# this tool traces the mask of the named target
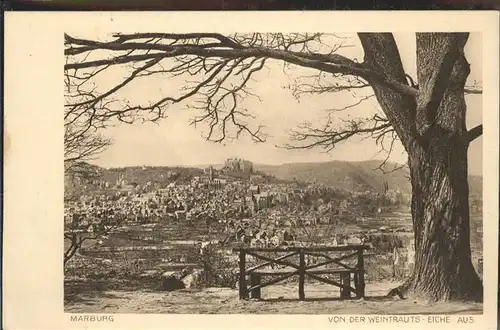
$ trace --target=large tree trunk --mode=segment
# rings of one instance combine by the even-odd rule
[[[419,96],[413,100],[400,95],[376,81],[371,82],[379,103],[398,134],[408,154],[412,188],[412,213],[415,247],[415,266],[412,276],[399,289],[404,295],[433,301],[442,300],[482,300],[482,283],[474,269],[471,261],[468,188],[467,153],[469,143],[465,123],[466,107],[464,97],[464,86],[470,70],[463,51],[468,34],[427,34],[417,34],[417,65],[419,88]],[[359,34],[365,53],[365,63],[391,79],[404,83],[404,73],[395,42],[391,34]]]
[[[409,156],[409,165],[411,174],[412,192],[412,215],[415,238],[415,265],[413,275],[403,287],[406,295],[433,300],[482,300],[482,284],[473,267],[471,259],[467,170],[467,144],[459,138],[451,138],[444,132],[436,132],[429,144],[427,149],[415,144]]]
[[[418,78],[421,83],[417,109],[416,123],[419,137],[408,146],[409,162],[412,185],[412,214],[415,237],[415,246],[416,256],[414,273],[407,284],[408,292],[415,296],[420,296],[433,300],[482,300],[482,284],[472,264],[470,242],[468,171],[467,162],[467,150],[469,144],[465,122],[466,108],[463,91],[470,69],[463,52],[467,36],[463,34],[417,34],[417,58]],[[446,78],[439,77],[440,73]]]

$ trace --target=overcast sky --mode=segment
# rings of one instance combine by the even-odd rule
[[[285,75],[279,62],[275,61],[268,64],[269,70],[263,70],[249,86],[255,94],[259,95],[261,100],[249,100],[243,105],[252,110],[256,117],[254,124],[262,124],[266,126],[265,131],[269,136],[266,143],[254,143],[248,138],[217,144],[204,140],[204,128],[190,126],[189,121],[195,113],[191,110],[186,109],[187,102],[169,107],[168,117],[158,124],[140,123],[131,125],[123,124],[107,129],[105,135],[114,139],[114,144],[93,163],[106,167],[141,165],[165,166],[174,165],[193,165],[221,163],[228,157],[241,157],[257,163],[276,164],[291,162],[315,162],[333,160],[342,160],[357,161],[386,158],[384,153],[378,153],[379,149],[373,140],[356,138],[338,144],[335,149],[327,153],[320,149],[290,151],[275,147],[289,141],[286,132],[304,121],[322,122],[327,108],[337,108],[356,103],[361,95],[353,96],[351,92],[345,92],[307,98],[297,102],[289,90],[282,88],[290,82],[289,76],[296,76],[306,73],[303,68],[294,67]],[[124,91],[128,99],[152,99],[169,92],[168,81],[155,79],[144,79]],[[481,34],[474,33],[470,36],[466,49],[467,59],[471,65],[470,84],[475,80],[482,81],[482,53]],[[415,34],[395,34],[406,72],[415,78]],[[481,95],[468,95],[466,98],[468,109],[466,125],[470,128],[482,123]],[[471,174],[482,174],[482,137],[472,143],[469,153],[469,170]],[[365,117],[376,112],[378,107],[375,99],[363,103],[340,116]],[[364,54],[356,37],[347,42],[353,46],[342,50],[342,54],[361,60]],[[406,155],[402,147],[398,144],[389,159],[399,163],[406,163]],[[123,74],[114,73],[119,80]],[[107,77],[110,83],[117,80]]]

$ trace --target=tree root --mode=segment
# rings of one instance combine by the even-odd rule
[[[414,284],[413,278],[410,278],[406,280],[400,285],[390,290],[386,295],[386,297],[397,297],[402,300],[408,299],[410,297],[419,298],[414,295],[415,291],[413,290]],[[480,285],[476,285],[476,290],[470,291],[468,296],[462,297],[456,297],[450,299],[452,300],[460,300],[472,302],[483,302],[483,288],[482,283]]]
[[[386,297],[398,297],[402,300],[407,299],[408,294],[410,290],[411,284],[412,282],[410,278],[403,283],[399,286],[390,290],[387,294]]]

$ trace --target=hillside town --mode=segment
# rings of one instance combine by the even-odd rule
[[[261,238],[256,234],[262,227],[267,230],[265,236],[270,238],[274,228],[289,228],[283,231],[283,237],[292,237],[294,228],[319,224],[333,224],[340,225],[340,220],[373,215],[408,205],[408,197],[397,190],[387,190],[380,192],[350,193],[314,184],[306,184],[277,182],[271,183],[260,173],[254,173],[251,162],[238,159],[228,159],[223,169],[217,170],[210,166],[204,169],[200,175],[192,176],[189,182],[178,183],[174,180],[161,189],[157,182],[148,181],[142,186],[138,184],[131,185],[122,175],[113,183],[99,181],[90,183],[105,193],[100,194],[90,188],[77,199],[67,200],[65,206],[65,220],[66,230],[92,231],[98,226],[115,226],[124,222],[140,224],[148,224],[166,221],[180,221],[190,225],[202,222],[215,228],[222,228],[225,233],[232,233],[236,240],[241,239],[248,243],[251,238]],[[253,229],[256,233],[252,235],[247,234]],[[242,232],[247,233],[243,239]]]

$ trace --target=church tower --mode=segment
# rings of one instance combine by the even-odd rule
[[[210,182],[213,182],[214,178],[214,175],[213,166],[209,166],[209,176]]]

